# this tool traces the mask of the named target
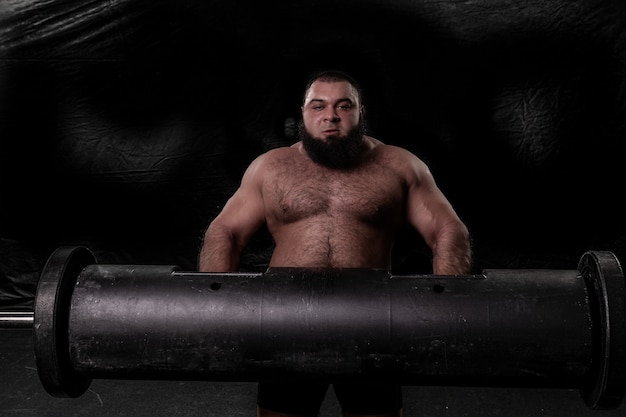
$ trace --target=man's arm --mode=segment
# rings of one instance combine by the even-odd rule
[[[458,216],[450,203],[438,187],[428,167],[420,160],[412,154],[411,161],[413,173],[410,177],[407,201],[407,214],[408,220],[418,231],[422,235],[432,252],[433,258],[433,273],[437,275],[455,275],[471,273],[472,261],[471,243],[468,229]]]
[[[262,226],[265,221],[264,205],[261,186],[262,182],[262,157],[258,157],[247,169],[242,179],[240,187],[227,202],[220,214],[214,219],[206,230],[198,261],[198,269],[202,272],[230,272],[238,270],[241,253],[255,232]]]

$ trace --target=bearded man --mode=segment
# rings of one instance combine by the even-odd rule
[[[439,275],[469,274],[472,262],[469,231],[439,188],[426,164],[412,153],[402,148],[384,143],[364,133],[362,94],[359,85],[351,76],[340,71],[331,70],[315,74],[306,85],[302,105],[302,119],[299,125],[300,141],[291,146],[274,149],[256,158],[244,173],[240,186],[206,230],[199,256],[199,270],[203,272],[229,272],[238,271],[241,253],[253,235],[265,224],[276,243],[268,267],[355,268],[391,269],[391,252],[397,232],[406,222],[418,231],[432,252],[432,273]],[[258,417],[317,416],[329,384],[259,382],[257,412]],[[345,416],[402,416],[402,387],[396,384],[344,383],[332,384]]]

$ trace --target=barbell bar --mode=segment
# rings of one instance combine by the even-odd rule
[[[31,328],[33,323],[34,315],[33,311],[12,311],[0,311],[0,328]]]
[[[88,247],[64,245],[53,252],[42,271],[35,299],[33,327],[35,357],[40,381],[49,394],[56,397],[78,397],[87,390],[93,379],[141,379],[238,381],[307,380],[342,381],[391,380],[407,385],[487,386],[579,389],[588,408],[613,409],[619,406],[626,391],[626,285],[619,261],[612,252],[590,251],[583,253],[576,270],[522,269],[489,269],[478,275],[441,276],[433,275],[395,275],[376,269],[349,269],[270,268],[264,273],[205,273],[181,271],[176,265],[100,265]]]

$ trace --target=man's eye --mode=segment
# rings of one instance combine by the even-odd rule
[[[323,106],[319,105],[311,107],[314,109],[312,110],[322,110],[323,108]]]
[[[338,109],[342,110],[346,110],[346,111],[351,109],[352,107],[351,105],[347,104],[345,105],[340,105],[339,104]]]

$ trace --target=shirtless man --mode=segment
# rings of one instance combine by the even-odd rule
[[[199,256],[199,270],[207,272],[228,272],[238,270],[241,253],[255,232],[266,224],[276,244],[269,263],[272,267],[391,268],[391,252],[396,232],[406,221],[419,232],[432,251],[433,273],[439,275],[469,274],[471,267],[471,252],[468,230],[437,186],[426,164],[407,150],[386,144],[364,134],[360,87],[349,75],[336,71],[327,71],[314,76],[305,88],[300,127],[300,141],[291,146],[271,150],[255,159],[245,172],[239,188],[207,229]],[[257,415],[261,417],[317,416],[328,386],[324,384],[273,384],[261,382],[259,386]],[[401,387],[387,384],[367,385],[333,384],[345,416],[402,416]]]

